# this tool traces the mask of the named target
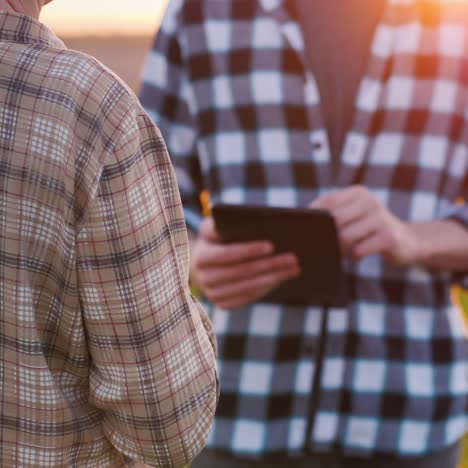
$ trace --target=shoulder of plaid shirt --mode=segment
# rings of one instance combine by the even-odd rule
[[[425,342],[429,354],[443,336],[453,358],[445,361],[453,387],[442,391],[441,373],[434,359],[417,354],[408,358],[368,356],[330,356],[330,368],[337,372],[324,385],[328,405],[340,387],[357,395],[348,416],[336,407],[322,408],[313,442],[314,448],[327,450],[336,445],[352,452],[396,452],[400,454],[424,454],[451,443],[463,434],[465,426],[464,401],[466,394],[466,350],[461,322],[448,304],[449,275],[428,268],[458,271],[457,279],[465,281],[468,207],[453,200],[468,195],[466,132],[466,84],[463,72],[467,65],[467,5],[456,1],[391,0],[373,42],[371,63],[358,95],[354,128],[349,132],[338,179],[333,181],[329,167],[330,159],[319,113],[319,99],[312,74],[306,70],[300,27],[290,18],[284,1],[213,1],[187,2],[176,0],[171,3],[147,63],[141,98],[146,109],[165,135],[176,169],[188,224],[196,233],[201,224],[198,193],[209,188],[215,201],[307,206],[314,197],[344,188],[360,174],[360,194],[370,194],[415,229],[411,240],[421,240],[419,265],[392,266],[374,254],[349,267],[360,288],[347,316],[336,313],[337,323],[330,326],[335,340],[345,322],[365,347],[378,349],[395,334],[412,347]],[[229,315],[214,307],[214,319],[221,345],[221,385],[226,384],[210,445],[251,457],[279,449],[296,455],[302,446],[303,416],[294,415],[284,424],[278,416],[244,412],[256,394],[274,404],[275,385],[271,379],[280,365],[255,355],[255,335],[268,336],[279,350],[283,333],[292,334],[280,309],[258,303]],[[444,412],[435,396],[436,388],[447,394],[458,410]],[[421,406],[419,411],[399,412],[395,400]],[[432,280],[445,291],[441,303],[434,302]],[[258,323],[258,319],[270,315],[276,326]],[[306,357],[298,344],[297,369]],[[280,427],[284,436],[272,435],[274,423]],[[385,382],[385,376],[396,375],[401,382]],[[407,294],[414,294],[413,303],[405,304]],[[373,411],[370,401],[375,397],[379,402]],[[407,359],[406,364],[396,369],[399,359]],[[325,196],[318,204],[326,204],[333,200]],[[343,381],[345,369],[353,383]],[[439,329],[430,330],[436,316]],[[377,300],[370,290],[380,291]],[[228,347],[244,346],[241,352]],[[304,313],[313,322],[311,310]],[[436,420],[427,415],[435,410]]]
[[[7,216],[0,221],[2,322],[0,359],[2,363],[2,441],[0,454],[1,466],[81,466],[92,462],[99,466],[123,466],[124,460],[137,460],[154,466],[184,466],[204,447],[215,410],[218,391],[214,333],[204,310],[190,294],[188,283],[188,244],[179,193],[163,139],[132,93],[115,75],[91,57],[67,49],[43,24],[29,17],[0,11],[0,120],[1,158],[0,197]]]

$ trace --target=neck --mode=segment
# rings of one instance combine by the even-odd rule
[[[0,0],[0,11],[14,12],[22,14],[38,19],[41,9],[43,1],[39,0]]]

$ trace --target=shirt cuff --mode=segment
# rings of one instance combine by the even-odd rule
[[[451,204],[444,207],[441,211],[439,217],[440,220],[451,220],[456,222],[468,230],[468,204],[464,203],[462,204]],[[464,272],[457,272],[451,273],[451,282],[465,289],[468,289],[468,271]]]
[[[197,211],[190,208],[184,208],[185,221],[188,228],[195,232],[198,232],[200,228],[203,219],[200,213]]]
[[[462,204],[449,204],[443,207],[440,212],[438,218],[442,220],[453,220],[458,222],[464,226],[464,227],[468,228],[468,206],[467,202]]]

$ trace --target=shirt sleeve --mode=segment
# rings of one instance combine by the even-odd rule
[[[184,219],[173,171],[162,137],[146,115],[137,111],[123,119],[122,139],[105,164],[99,180],[98,192],[90,207],[85,223],[77,238],[77,272],[83,318],[88,340],[91,359],[89,401],[104,412],[103,431],[113,446],[125,456],[155,466],[182,466],[190,462],[204,447],[213,418],[218,394],[214,333],[200,305],[191,295],[188,286],[188,245]]]
[[[203,188],[203,184],[197,148],[197,128],[194,116],[194,95],[182,55],[180,35],[180,11],[182,2],[170,2],[151,51],[148,56],[143,77],[143,83],[140,98],[146,111],[158,126],[165,140],[174,166],[183,204],[186,222],[189,227],[197,232],[202,219],[199,195]]]

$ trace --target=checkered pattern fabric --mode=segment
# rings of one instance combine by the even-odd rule
[[[358,183],[367,186],[383,204],[403,220],[420,221],[452,217],[468,225],[468,206],[453,204],[458,197],[468,195],[467,159],[468,7],[465,2],[446,0],[390,0],[373,39],[368,66],[357,96],[354,123],[347,136],[338,173],[333,172],[316,83],[307,63],[301,30],[285,0],[172,0],[147,63],[142,98],[144,106],[161,128],[176,168],[188,224],[196,229],[201,219],[197,193],[203,188],[211,190],[213,201],[296,207],[303,207],[320,194]],[[296,308],[260,303],[234,311],[210,308],[220,347],[221,400],[208,446],[249,457],[302,454],[305,446],[318,452],[338,448],[347,454],[389,453],[403,455],[420,455],[445,447],[461,437],[466,428],[467,350],[462,319],[449,300],[450,274],[389,266],[378,256],[347,265],[353,298],[349,308],[331,310],[315,432],[306,433],[322,312],[314,308]]]
[[[162,138],[133,95],[118,79],[92,58],[68,50],[49,30],[31,18],[0,12],[0,419],[0,465],[23,467],[120,467],[130,459],[158,466],[182,466],[201,450],[208,436],[217,399],[216,367],[212,329],[188,289],[188,250],[183,213],[171,165]]]

